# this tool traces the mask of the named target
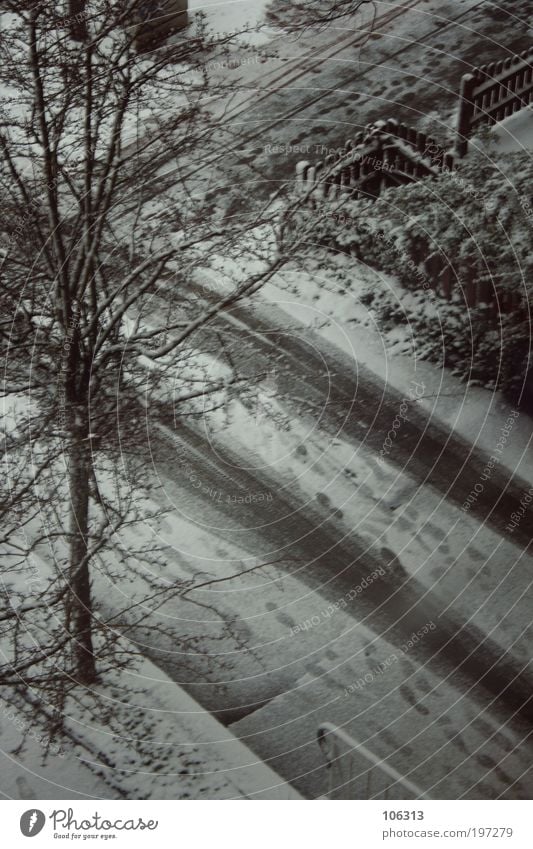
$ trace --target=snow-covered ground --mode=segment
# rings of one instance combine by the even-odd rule
[[[443,600],[443,616],[449,608],[464,621],[477,626],[525,664],[529,661],[530,597],[533,574],[526,566],[523,551],[450,503],[426,486],[421,486],[407,474],[400,472],[387,462],[378,465],[370,451],[354,448],[340,437],[331,440],[313,428],[311,421],[290,419],[290,431],[282,430],[275,422],[257,427],[254,417],[242,406],[237,410],[234,403],[222,438],[229,446],[239,444],[242,462],[255,462],[257,468],[268,467],[270,473],[279,483],[278,492],[300,490],[303,511],[317,503],[330,508],[336,525],[366,541],[370,551],[392,550],[409,574]]]
[[[523,551],[435,493],[387,463],[376,464],[374,456],[365,449],[356,451],[340,437],[333,441],[318,430],[312,420],[285,415],[289,428],[280,427],[284,412],[275,398],[269,400],[271,421],[258,426],[252,413],[234,401],[230,413],[213,424],[213,434],[230,446],[239,445],[243,463],[249,462],[258,469],[267,468],[282,490],[300,489],[304,502],[319,499],[331,505],[344,526],[376,544],[393,550],[409,573],[443,598],[445,609],[449,606],[504,646],[513,646],[513,652],[522,662],[528,662],[528,601],[533,576],[525,565]],[[393,356],[359,296],[377,282],[376,272],[350,259],[335,257],[330,264],[321,252],[314,272],[286,269],[261,290],[261,301],[274,304],[289,316],[310,327],[408,398],[414,381],[424,388],[417,399],[434,421],[442,423],[491,456],[513,411],[499,393],[465,385],[445,370],[408,356]],[[532,421],[525,413],[514,420],[500,462],[533,483]],[[380,275],[380,285],[396,289],[399,284],[390,276]]]
[[[525,664],[530,659],[525,634],[531,620],[526,602],[531,578],[521,562],[522,552],[408,477],[386,462],[378,465],[371,453],[325,435],[303,417],[285,416],[283,405],[266,387],[260,417],[235,400],[217,422],[217,415],[210,417],[215,437],[239,453],[240,462],[248,468],[265,469],[278,481],[279,491],[298,496],[303,510],[307,504],[330,508],[336,528],[368,540],[368,545],[393,551],[411,576],[443,599],[443,616],[448,605],[466,621],[475,624]],[[107,682],[100,696],[113,707],[113,732],[106,729],[104,716],[96,716],[94,703],[68,723],[97,751],[105,751],[112,763],[112,790],[103,789],[102,777],[92,775],[74,750],[69,755],[69,770],[63,771],[61,758],[55,758],[73,790],[97,796],[124,792],[130,799],[151,793],[160,798],[189,798],[238,797],[243,788],[216,747],[202,747],[206,737],[196,735],[205,718],[201,710],[182,707],[185,697],[169,678],[145,660],[128,679],[135,704],[120,705],[124,679]],[[229,616],[241,643],[238,651],[227,642],[217,648],[242,657],[244,663],[270,645],[284,666],[301,663],[302,655],[313,654],[325,675],[336,674],[327,658],[344,664],[347,643],[340,635],[359,626],[343,615],[332,627],[324,620],[298,643],[292,636],[297,624],[319,615],[324,603],[319,594],[310,592],[298,579],[265,570],[204,588],[197,597],[223,613],[202,622],[193,602],[181,600],[162,614],[172,616],[177,638],[192,636],[216,643]],[[405,393],[412,378],[441,392],[442,373],[430,365],[422,374],[410,362],[389,356],[378,335],[360,324],[369,317],[355,296],[368,270],[350,271],[350,285],[339,279],[338,268],[322,269],[311,275],[286,273],[263,291],[265,303],[274,302],[291,316],[312,327]],[[191,509],[188,515],[170,514],[154,537],[169,547],[165,571],[155,576],[163,585],[193,579],[195,583],[229,576],[259,560],[248,544],[224,544],[211,520]],[[109,605],[114,597],[134,603],[146,596],[146,584],[133,573],[114,586],[102,569],[95,578],[95,597]],[[29,794],[46,797],[38,761],[43,748],[39,746],[24,754],[24,765],[13,776],[24,780],[9,787],[8,795]],[[448,416],[455,421],[471,390],[451,381],[458,398],[447,399]],[[390,657],[392,647],[377,635],[372,638],[379,659]],[[365,668],[352,653],[348,672],[353,676]],[[12,752],[17,743],[10,725],[4,749]],[[480,427],[490,398],[481,406],[473,400]],[[395,672],[387,676],[387,688],[398,689]],[[423,403],[438,411],[438,398],[423,399]],[[148,524],[140,532],[145,537],[154,532]],[[139,541],[131,536],[123,541],[132,546]],[[491,394],[476,389],[476,398]],[[297,286],[297,297],[290,294],[290,286]],[[338,682],[346,685],[345,668]],[[311,683],[303,676],[297,687]],[[290,427],[278,426],[284,416]],[[503,404],[500,412],[505,421],[507,411]],[[361,632],[363,647],[370,639]],[[313,699],[322,698],[315,688]],[[493,423],[495,434],[501,422]]]
[[[129,670],[106,674],[104,680],[76,700],[67,698],[64,710],[66,732],[55,737],[46,756],[49,743],[48,734],[39,723],[30,721],[17,702],[0,701],[0,793],[8,798],[21,799],[129,798],[136,799],[298,799],[299,795],[180,687],[147,659],[138,657]],[[138,652],[124,640],[124,648]]]
[[[356,533],[372,545],[393,550],[411,576],[443,597],[443,615],[448,604],[526,663],[529,656],[524,634],[530,622],[526,601],[530,582],[519,551],[507,542],[385,462],[378,467],[370,451],[356,450],[341,438],[334,441],[302,420],[288,416],[290,428],[279,428],[284,406],[265,390],[260,424],[245,406],[234,400],[217,430],[219,440],[241,453],[242,464],[265,469],[279,481],[279,490],[298,495],[302,502],[332,508],[333,520],[344,533]],[[59,789],[94,797],[126,794],[130,798],[238,798],[263,794],[273,799],[275,780],[210,717],[150,661],[140,659],[134,671],[125,674],[133,703],[122,703],[125,678],[118,675],[101,685],[98,702],[89,696],[83,710],[72,711],[68,725],[95,752],[104,751],[112,764],[107,773],[94,774],[79,747],[53,756],[45,772],[40,765],[43,744],[31,739],[21,759],[14,755],[22,729],[7,711],[0,716],[0,745],[14,771],[2,791],[16,798],[57,798]],[[433,366],[405,356],[393,356],[358,299],[373,273],[362,267],[354,269],[352,259],[349,267],[316,268],[316,273],[288,272],[266,287],[261,297],[313,329],[406,395],[414,379],[427,387],[419,401],[431,414],[490,453],[510,412],[501,397],[463,384]],[[338,673],[341,661],[349,656],[353,677],[363,668],[362,653],[372,644],[383,662],[395,648],[343,613],[329,632],[326,620],[298,647],[290,631],[300,622],[319,613],[324,601],[295,578],[283,578],[278,570],[274,580],[259,572],[202,590],[201,597],[223,610],[241,636],[243,656],[256,644],[274,644],[278,653],[290,642],[291,649],[279,663],[313,650],[325,675],[339,675],[338,686],[349,686],[346,669]],[[165,570],[157,578],[162,582],[230,577],[239,563],[246,567],[256,556],[244,545],[221,543],[217,529],[191,511],[190,515],[170,516],[156,533],[171,550]],[[226,33],[240,28],[250,14],[255,21],[263,20],[264,1],[203,4],[213,29]],[[520,416],[501,462],[533,481],[530,419]],[[126,576],[118,588],[100,572],[95,578],[94,594],[103,604],[116,592],[133,602],[142,600],[146,587],[137,575]],[[197,636],[214,625],[193,618],[191,602],[178,602],[176,631]],[[398,663],[378,698],[396,704],[389,691],[402,690],[404,669]],[[261,66],[243,63],[216,69],[229,77],[236,69],[260,78]],[[400,696],[412,707],[423,700],[423,691],[403,691]],[[465,727],[473,720],[474,708],[470,704],[458,716]],[[366,692],[368,712],[378,696]],[[304,690],[313,680],[302,677],[297,686]],[[357,649],[350,648],[353,633],[357,633]],[[258,768],[264,780],[254,786]],[[327,707],[327,680],[322,704]],[[144,532],[148,537],[152,531],[147,522]],[[392,82],[398,71],[390,70]]]
[[[265,10],[270,0],[232,0],[204,2],[200,0],[189,0],[188,8],[191,19],[198,12],[202,12],[206,17],[210,30],[214,33],[222,34],[227,33],[236,33],[247,30],[246,42],[258,46],[270,40],[271,36],[271,31],[262,32],[260,28],[265,26]],[[258,32],[247,32],[254,29],[258,28]]]
[[[341,610],[325,614],[328,605],[320,593],[310,591],[297,575],[266,567],[236,579],[204,587],[197,597],[203,605],[235,615],[233,623],[243,642],[230,651],[217,647],[223,664],[225,655],[234,655],[236,673],[220,666],[220,681],[251,674],[246,664],[255,653],[263,659],[264,669],[251,678],[256,700],[269,699],[263,683],[284,673],[290,684],[269,704],[235,724],[240,734],[251,736],[265,758],[282,749],[293,764],[300,765],[299,747],[311,745],[319,719],[345,723],[349,730],[401,769],[414,769],[413,777],[432,793],[450,792],[450,779],[463,792],[500,793],[506,786],[505,771],[496,770],[505,754],[507,774],[519,775],[528,763],[519,750],[519,740],[487,716],[478,728],[479,708],[451,678],[443,684],[434,668],[420,667],[414,654],[405,656],[385,637],[368,630],[363,622]],[[424,488],[386,464],[378,468],[371,454],[312,431],[292,417],[290,431],[263,420],[259,429],[254,414],[237,402],[232,403],[222,432],[213,424],[218,438],[238,451],[241,464],[267,470],[278,480],[278,493],[300,492],[302,511],[329,504],[337,532],[361,536],[373,550],[388,549],[398,555],[408,574],[442,598],[442,616],[450,604],[455,615],[482,629],[526,666],[529,661],[528,639],[524,631],[530,624],[527,597],[530,579],[520,559],[520,552]],[[176,512],[165,521],[161,536],[202,580],[229,575],[238,557],[244,569],[260,558],[220,539],[211,515],[181,515],[176,503]],[[181,608],[177,629],[201,630],[206,636],[216,630],[216,616],[195,624],[193,608]],[[439,768],[428,787],[426,766],[438,751]],[[176,576],[176,560],[169,558],[165,578]],[[318,750],[315,761],[303,758],[301,768],[319,768]],[[270,400],[272,418],[282,411],[275,398]],[[267,563],[273,553],[264,546],[261,553]],[[248,527],[247,548],[254,538],[254,528]],[[368,687],[355,684],[370,674]],[[384,663],[387,674],[371,672]],[[464,752],[463,766],[457,758],[456,748]],[[484,790],[475,786],[486,773]],[[167,496],[174,493],[167,480]],[[237,518],[246,530],[241,512]]]
[[[119,649],[131,657],[128,669],[105,670],[98,685],[67,698],[62,710],[66,732],[58,732],[50,742],[48,732],[51,722],[31,716],[21,694],[8,698],[8,689],[0,700],[0,792],[9,798],[118,798],[219,799],[298,798],[298,794],[170,678],[141,654],[139,648],[120,636]],[[159,589],[190,580],[192,571],[197,583],[199,570],[182,569],[182,557],[161,572],[156,566],[146,582],[132,550],[139,550],[139,543],[153,542],[157,532],[147,519],[141,526],[127,528],[116,544],[131,552],[130,568],[121,573],[112,555],[104,556],[92,572],[92,592],[100,617],[117,614],[118,609],[138,605],[148,608],[155,581]],[[8,569],[20,559],[16,554],[4,555],[5,579],[13,607],[30,602],[37,593],[41,595],[67,553],[63,539],[58,539],[49,546],[46,539],[36,545],[25,568]],[[187,534],[189,523],[165,525],[158,540],[175,552]],[[27,524],[20,542],[27,545],[43,533],[39,516]],[[202,533],[192,536],[209,557],[219,544]],[[53,719],[53,707],[47,704],[46,694],[41,694],[39,702]],[[100,479],[101,491],[110,494],[112,484]],[[0,651],[11,657],[11,646],[0,646]],[[26,640],[35,643],[35,634],[26,633]],[[158,505],[146,501],[146,510]],[[227,563],[228,575],[235,567]],[[188,607],[184,601],[181,612]]]
[[[501,793],[508,798],[529,798],[531,793],[530,755],[526,741],[509,729],[489,710],[484,711],[452,674],[444,680],[431,664],[419,664],[415,649],[401,646],[369,630],[341,610],[329,618],[323,615],[324,606],[317,605],[312,612],[318,624],[296,634],[295,638],[305,647],[311,642],[313,630],[320,633],[323,646],[309,657],[305,674],[292,682],[287,692],[232,726],[244,740],[310,795],[323,794],[329,778],[322,757],[317,757],[316,732],[320,723],[330,722],[348,732],[351,736],[423,789],[432,798],[497,798]],[[352,753],[353,776],[361,775],[357,798],[371,798],[380,781],[369,781],[365,771],[368,765],[357,750]],[[349,774],[348,762],[338,764],[337,781],[346,781]],[[400,787],[391,797],[406,798]]]
[[[490,150],[494,150],[498,153],[508,153],[529,151],[533,150],[533,103],[494,125],[491,129],[491,143]]]
[[[399,293],[403,297],[407,294],[393,277],[370,268],[350,257],[337,256],[330,258],[321,253],[316,256],[315,269],[311,272],[288,268],[263,288],[261,296],[303,324],[314,329],[343,351],[358,364],[367,368],[406,397],[414,380],[427,387],[418,402],[435,419],[491,455],[512,410],[500,393],[465,384],[445,369],[416,358],[415,353],[395,355],[389,334],[383,334],[371,312],[359,299],[371,287]],[[532,420],[527,414],[521,413],[506,444],[502,462],[512,471],[533,482],[533,453]],[[398,349],[410,348],[406,329],[396,331]]]

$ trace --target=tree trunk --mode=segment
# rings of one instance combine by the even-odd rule
[[[86,417],[86,410],[80,405],[74,412],[70,430],[69,451],[70,528],[70,553],[69,574],[68,625],[73,642],[74,676],[79,682],[85,684],[93,684],[97,677],[92,635],[92,609],[89,564],[87,557],[89,524],[89,480],[91,460]]]

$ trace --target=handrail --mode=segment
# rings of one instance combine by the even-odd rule
[[[318,743],[327,761],[330,771],[330,786],[327,798],[359,798],[353,795],[343,795],[352,792],[351,785],[360,778],[367,777],[367,792],[365,796],[360,798],[386,798],[390,787],[397,786],[403,789],[406,793],[401,798],[429,799],[430,797],[420,788],[344,731],[327,722],[320,725],[317,732]],[[371,795],[369,791],[373,771],[378,772],[378,782],[385,776],[392,781],[381,781],[382,787],[378,789],[377,794]],[[352,767],[356,757],[371,765],[364,768],[358,773],[354,775]],[[346,758],[350,759],[346,769]],[[344,752],[339,744],[340,743],[344,746]],[[340,783],[335,778],[336,773]]]

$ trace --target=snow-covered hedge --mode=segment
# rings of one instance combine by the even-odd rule
[[[517,398],[529,367],[530,330],[529,325],[529,306],[532,290],[533,255],[530,248],[533,231],[533,160],[527,152],[499,157],[488,150],[473,155],[454,172],[443,173],[440,177],[386,191],[374,202],[364,200],[344,202],[325,214],[320,210],[317,234],[322,243],[346,252],[381,270],[394,274],[407,290],[436,307],[438,315],[408,299],[400,306],[384,293],[369,293],[369,300],[385,328],[408,323],[420,356],[449,366],[461,377],[493,388],[497,386]],[[433,292],[435,272],[447,264],[451,289],[449,300]],[[481,284],[493,307],[486,306],[478,299],[476,306],[468,306],[467,289]]]

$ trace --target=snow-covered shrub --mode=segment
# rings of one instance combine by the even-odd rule
[[[376,201],[364,200],[340,202],[330,214],[318,209],[317,239],[353,256],[378,269],[395,275],[407,291],[423,293],[438,309],[438,321],[429,311],[412,309],[385,293],[372,303],[387,330],[395,322],[409,324],[421,356],[450,366],[461,377],[491,387],[497,386],[517,398],[529,367],[530,334],[528,316],[532,285],[533,257],[530,247],[533,230],[533,160],[528,153],[497,155],[477,151],[460,164],[456,171],[443,173],[437,178],[387,190]],[[438,274],[447,265],[451,295],[446,299],[432,290],[443,293]],[[478,292],[475,306],[469,306],[468,292]],[[485,302],[493,300],[491,309]]]

